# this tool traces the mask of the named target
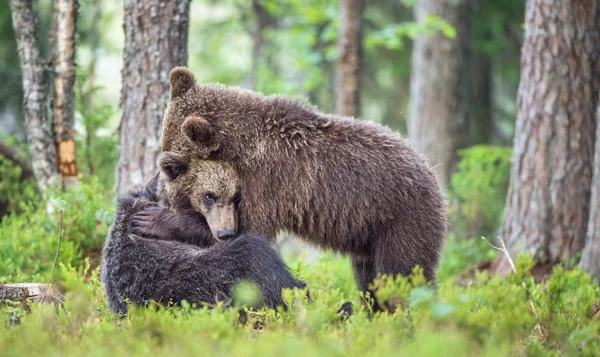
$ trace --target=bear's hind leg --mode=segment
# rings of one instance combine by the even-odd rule
[[[363,303],[367,306],[371,308],[373,312],[382,311],[375,301],[374,291],[369,289],[369,284],[371,284],[376,277],[375,262],[367,258],[352,256],[351,261],[354,274],[359,289],[363,295]],[[371,302],[370,299],[374,299]]]

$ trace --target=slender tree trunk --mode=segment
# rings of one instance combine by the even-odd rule
[[[587,229],[586,241],[581,260],[580,267],[585,271],[589,273],[600,282],[600,119],[597,115],[596,128],[596,135],[593,176],[591,192],[591,203],[589,219]]]
[[[252,7],[254,12],[256,24],[253,34],[252,65],[248,80],[251,88],[257,91],[258,85],[258,73],[260,69],[261,60],[263,57],[263,50],[265,43],[264,36],[264,32],[272,23],[274,21],[260,0],[252,0]]]
[[[338,114],[348,116],[358,117],[359,111],[359,97],[362,49],[362,14],[364,7],[364,0],[341,0],[340,4],[341,10],[341,21],[338,38],[338,45],[339,57],[337,65],[336,79],[337,85],[336,91],[337,97],[336,101]]]
[[[160,151],[160,137],[163,117],[169,98],[169,73],[172,67],[186,65],[187,60],[188,21],[190,0],[175,0],[166,2],[158,0],[133,0],[125,2],[125,38],[123,82],[121,97],[122,116],[120,127],[120,141],[117,176],[117,188],[119,192],[142,187],[157,171],[156,159]]]
[[[63,183],[72,186],[76,185],[77,180],[76,153],[74,135],[74,128],[75,96],[74,92],[75,76],[75,46],[76,24],[78,4],[78,0],[55,0],[54,5],[53,33],[54,37],[53,73],[53,126],[57,168]]]
[[[511,178],[504,218],[503,235],[510,253],[528,252],[540,263],[566,262],[584,247],[590,207],[590,193],[592,178],[592,165],[595,137],[595,114],[598,104],[600,35],[599,37],[600,5],[598,0],[565,1],[561,0],[528,0],[526,5],[525,34],[521,59],[521,79],[518,94],[518,112],[512,164]],[[509,270],[506,258],[501,256],[495,265],[495,271],[502,273]]]
[[[456,38],[449,38],[440,33],[433,36],[422,35],[417,37],[414,42],[412,62],[410,107],[408,129],[410,140],[413,146],[427,157],[432,165],[436,167],[436,173],[440,182],[443,186],[447,185],[454,170],[458,158],[457,150],[465,146],[468,138],[467,125],[471,109],[471,101],[469,55],[470,19],[469,14],[470,0],[418,0],[414,6],[415,19],[422,25],[430,14],[443,19],[456,30]]]
[[[16,38],[19,55],[24,96],[24,114],[28,145],[31,155],[32,165],[36,180],[42,192],[55,183],[57,174],[55,163],[54,150],[47,120],[46,95],[46,84],[44,76],[46,68],[44,61],[40,53],[35,34],[35,28],[37,21],[34,14],[31,0],[10,0],[10,6],[14,31]]]
[[[472,116],[469,117],[469,144],[488,144],[493,133],[493,125],[491,105],[492,103],[492,68],[490,56],[485,53],[479,53],[473,52],[472,57],[472,89],[474,105]]]

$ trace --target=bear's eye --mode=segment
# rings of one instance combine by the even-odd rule
[[[215,197],[212,193],[207,193],[205,194],[204,195],[204,199],[205,203],[207,206],[211,206],[213,203],[214,205]]]

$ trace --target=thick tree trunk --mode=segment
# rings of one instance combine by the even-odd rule
[[[188,21],[190,0],[175,0],[166,2],[157,0],[133,0],[125,2],[125,43],[122,93],[121,97],[122,115],[120,127],[120,141],[117,177],[117,188],[119,192],[142,187],[157,171],[156,159],[160,151],[160,137],[163,117],[169,98],[169,73],[172,67],[186,65],[187,60]]]
[[[584,247],[590,207],[590,193],[592,178],[592,165],[595,137],[595,114],[598,102],[599,74],[598,57],[600,48],[599,21],[600,5],[598,0],[563,1],[559,0],[528,0],[526,5],[525,34],[521,59],[521,79],[518,94],[518,112],[512,164],[511,178],[504,218],[503,235],[510,253],[528,252],[540,263],[566,262]],[[506,258],[502,256],[496,263],[495,270],[501,274],[509,270]]]
[[[440,33],[434,36],[422,35],[417,37],[414,42],[412,61],[410,107],[408,129],[409,137],[413,146],[427,157],[432,166],[436,166],[436,173],[441,184],[445,187],[448,183],[457,161],[457,150],[465,146],[468,138],[467,125],[471,110],[471,101],[469,55],[470,19],[469,14],[470,0],[418,0],[414,8],[415,18],[420,24],[424,24],[428,15],[433,15],[443,19],[456,30],[456,38],[449,38]]]
[[[361,66],[362,48],[362,23],[361,19],[364,6],[364,0],[341,0],[340,4],[341,10],[341,22],[338,37],[338,45],[339,57],[337,65],[336,79],[337,113],[341,115],[358,117],[359,113],[359,97]]]
[[[55,183],[57,172],[55,164],[54,150],[47,120],[46,95],[46,84],[44,76],[46,68],[44,61],[40,53],[35,34],[35,28],[37,21],[34,14],[31,0],[10,0],[10,6],[14,31],[16,38],[19,55],[24,96],[24,113],[27,136],[34,174],[41,191],[45,192],[47,188]]]
[[[594,158],[594,164],[592,185],[591,192],[591,203],[589,219],[587,229],[586,241],[581,260],[580,267],[585,271],[589,273],[600,282],[600,119],[597,115],[596,128],[596,138]]]
[[[78,0],[56,0],[54,4],[53,27],[53,39],[54,53],[52,62],[53,68],[53,121],[56,163],[63,184],[74,186],[77,182],[76,154],[74,134],[74,128],[75,96],[74,92],[75,76],[75,44],[76,24],[78,4]]]

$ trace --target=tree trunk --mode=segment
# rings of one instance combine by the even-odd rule
[[[17,42],[21,71],[24,95],[24,114],[28,145],[31,155],[32,165],[36,180],[40,188],[41,192],[45,192],[47,188],[55,183],[57,172],[55,164],[55,154],[47,120],[46,95],[46,84],[44,76],[46,68],[44,61],[40,53],[35,34],[35,28],[37,21],[34,14],[31,0],[10,0],[10,6],[14,31]]]
[[[587,272],[600,282],[600,120],[597,115],[596,128],[596,135],[593,176],[591,192],[591,203],[589,219],[587,229],[586,241],[580,264],[581,269]]]
[[[472,115],[468,118],[469,145],[484,144],[489,144],[493,133],[492,107],[492,70],[491,59],[488,54],[479,52],[473,52],[471,58],[472,66],[472,89],[474,106]]]
[[[253,8],[256,24],[253,34],[253,38],[252,59],[251,57],[252,64],[248,80],[250,87],[255,90],[258,90],[258,75],[260,68],[261,61],[263,53],[263,49],[265,44],[264,39],[264,33],[265,29],[272,25],[273,19],[264,6],[262,1],[256,0],[252,0],[252,10]]]
[[[458,159],[457,150],[465,146],[468,138],[467,128],[472,102],[470,86],[469,50],[470,24],[469,10],[470,0],[420,0],[415,3],[414,12],[416,21],[425,26],[427,17],[433,15],[443,19],[456,30],[456,38],[449,38],[440,33],[433,36],[423,35],[417,37],[414,42],[412,61],[411,82],[411,92],[408,131],[410,140],[413,146],[427,157],[433,166],[437,166],[435,170],[441,185],[447,186]]]
[[[364,0],[341,0],[340,4],[341,22],[338,37],[338,46],[339,56],[337,66],[336,78],[337,86],[336,91],[337,97],[336,101],[337,107],[336,111],[339,115],[358,117],[359,113],[359,97],[361,66],[362,48],[362,23],[361,18],[364,7]]]
[[[595,114],[598,103],[599,73],[598,56],[600,47],[599,22],[600,5],[598,0],[563,1],[559,0],[528,0],[526,5],[525,34],[521,59],[521,77],[518,94],[518,112],[510,182],[504,219],[503,235],[510,253],[525,252],[530,254],[540,263],[565,263],[583,248],[589,216],[595,129]],[[501,274],[509,270],[505,257],[501,256],[495,265],[495,270]]]
[[[56,0],[54,4],[53,33],[54,56],[52,61],[54,86],[53,97],[53,121],[56,163],[63,185],[76,186],[77,180],[76,153],[74,135],[74,127],[75,97],[74,91],[75,77],[75,44],[76,24],[78,4],[78,0]]]
[[[160,149],[160,137],[163,117],[169,98],[169,73],[172,67],[186,65],[187,61],[188,22],[190,0],[175,0],[166,2],[157,0],[132,0],[125,2],[125,38],[123,84],[121,96],[122,116],[120,126],[120,140],[117,175],[117,191],[122,192],[136,188],[141,188],[158,170],[156,162]]]

